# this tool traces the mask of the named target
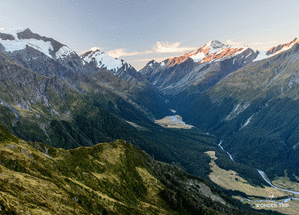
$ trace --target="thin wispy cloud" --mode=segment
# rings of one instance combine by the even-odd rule
[[[117,58],[124,56],[133,56],[145,54],[156,53],[171,53],[184,52],[196,49],[195,47],[180,47],[181,42],[177,42],[170,44],[168,42],[164,43],[162,42],[158,42],[154,45],[153,50],[149,50],[141,52],[126,52],[126,49],[123,48],[119,49],[111,50],[105,53]]]
[[[170,53],[183,52],[192,50],[197,49],[194,47],[180,47],[180,43],[182,42],[177,42],[170,44],[167,42],[165,43],[161,42],[157,42],[157,43],[153,48],[154,51],[158,53]]]
[[[227,40],[226,43],[229,45],[236,46],[240,46],[244,45],[244,42],[240,42],[231,40]]]
[[[273,47],[276,46],[277,46],[281,44],[287,43],[289,41],[283,41],[285,42],[279,41],[269,41],[265,42],[259,42],[249,43],[248,46],[254,49],[261,50],[259,51],[264,51],[268,50]]]
[[[158,58],[150,58],[142,59],[131,61],[132,62],[148,62],[152,60],[155,60],[156,62],[160,62],[166,59],[175,57],[177,56],[166,56],[168,57]]]
[[[289,41],[274,41],[260,42],[256,42],[248,43],[242,42],[231,40],[227,40],[226,43],[233,46],[248,46],[248,47],[262,51],[268,50],[270,48],[274,46],[275,46],[286,43],[291,42]]]
[[[250,45],[264,45],[265,43],[260,42],[257,42],[253,43],[248,44]]]
[[[107,54],[108,54],[116,58],[118,58],[124,56],[133,56],[137,55],[146,54],[152,53],[152,51],[136,52],[125,52],[127,51],[123,48],[119,49],[117,49],[108,51]]]

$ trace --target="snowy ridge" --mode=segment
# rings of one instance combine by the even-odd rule
[[[212,40],[202,47],[197,50],[191,52],[186,54],[186,56],[189,56],[194,62],[199,63],[210,62],[222,60],[222,59],[235,56],[242,53],[243,52],[248,49],[248,47],[242,46],[230,46],[222,43],[216,40]]]
[[[208,54],[216,53],[217,52],[224,48],[228,48],[229,46],[224,44],[217,40],[212,40],[208,42],[204,47],[204,49],[207,48],[209,48],[209,50]]]
[[[253,62],[263,60],[271,57],[281,53],[290,49],[296,44],[299,43],[299,39],[295,38],[294,40],[289,43],[281,45],[284,46],[279,50],[278,51],[274,50],[278,47],[274,47],[270,49],[267,51],[257,51],[259,50],[255,51],[259,53],[257,57],[256,58]],[[271,52],[275,52],[273,53],[271,55]]]
[[[92,61],[95,61],[97,65],[98,68],[105,68],[108,70],[116,70],[122,67],[124,63],[120,60],[109,55],[97,49],[98,50],[91,50],[89,51],[82,55],[83,56],[83,60],[89,63]],[[83,55],[89,52],[91,52],[85,56]]]
[[[62,46],[56,53],[56,59],[63,59],[67,57],[73,55],[71,54],[75,54],[75,52],[71,50],[71,49],[66,46]]]
[[[216,61],[222,60],[223,58],[232,57],[242,53],[243,52],[249,48],[246,46],[232,46],[224,44],[216,40],[212,40],[202,47],[197,50],[191,52],[186,54],[188,56],[193,59],[196,63],[200,62],[200,63]],[[296,44],[299,43],[299,39],[295,38],[294,40],[289,43],[284,44],[276,47],[273,47],[267,51],[262,51],[256,50],[253,52],[257,54],[257,55],[253,62],[263,60],[271,57],[281,53],[290,49]],[[219,58],[214,59],[216,58],[214,57],[218,55],[224,55]],[[249,53],[245,58],[249,57],[249,56],[254,53]],[[231,54],[225,54],[222,52],[231,52]],[[208,59],[207,61],[208,56],[213,56],[213,58]]]
[[[17,35],[17,33],[23,32],[23,31],[27,29],[8,29],[6,30],[1,30],[0,33],[4,34],[8,34],[13,36],[14,38],[14,40],[4,40],[0,38],[0,42],[4,47],[6,52],[12,52],[21,50],[25,49],[27,45],[43,53],[49,57],[52,58],[50,51],[53,51],[53,48],[50,41],[44,42],[46,41],[34,39],[19,39]]]

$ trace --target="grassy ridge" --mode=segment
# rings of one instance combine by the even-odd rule
[[[123,141],[118,141],[111,143],[98,144],[95,146],[87,148],[82,147],[71,150],[58,149],[50,147],[41,143],[29,143],[22,141],[11,135],[1,126],[0,138],[1,144],[0,160],[1,162],[1,181],[0,202],[2,211],[7,213],[12,212],[18,214],[24,214],[28,212],[32,214],[53,214],[57,212],[64,214],[101,214],[108,211],[114,214],[142,214],[143,212],[163,214],[174,214],[160,197],[159,192],[163,189],[163,185],[153,176],[149,174],[149,170],[142,160],[143,158],[135,147]]]

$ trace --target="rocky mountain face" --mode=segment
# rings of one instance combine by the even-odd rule
[[[230,73],[240,68],[253,61],[259,53],[247,47],[232,47],[215,40],[213,40],[196,50],[185,54],[183,56],[167,59],[160,63],[153,61],[149,62],[144,68],[139,71],[146,78],[156,87],[166,94],[175,95],[183,91],[191,86],[196,86],[198,91],[202,92],[203,91],[214,85],[224,77]]]

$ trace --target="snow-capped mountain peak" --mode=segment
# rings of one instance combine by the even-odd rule
[[[43,37],[37,34],[32,32],[29,28],[19,28],[17,29],[8,29],[0,30],[0,43],[4,48],[4,52],[13,52],[23,50],[28,46],[41,52],[47,56],[51,58],[59,59],[63,59],[72,55],[75,55],[76,53],[66,46],[50,38]]]
[[[42,52],[47,56],[52,58],[50,52],[53,51],[53,47],[50,41],[45,41],[40,39],[34,38],[24,38],[20,35],[30,32],[33,33],[27,28],[23,28],[21,29],[11,29],[1,30],[0,33],[0,42],[3,46],[7,52],[12,52],[22,50],[26,48],[26,46],[29,46]]]
[[[153,68],[153,66],[159,64],[159,63],[154,60],[152,60],[148,62],[146,66]]]
[[[135,68],[128,63],[121,59],[118,59],[111,56],[102,51],[98,48],[92,48],[81,55],[81,59],[85,62],[92,65],[104,70],[130,83],[135,85],[136,83],[137,85],[144,84],[148,84],[146,79],[140,74],[137,72]]]
[[[208,43],[196,50],[185,54],[187,57],[192,58],[195,62],[200,63],[204,63],[222,59],[239,54],[246,50],[248,48],[246,47],[240,46],[234,47],[224,44],[221,42],[217,40],[212,40],[208,42]]]
[[[228,45],[226,45],[221,42],[217,40],[212,40],[208,42],[204,47],[204,48],[217,49],[225,47],[228,47]]]
[[[95,63],[98,68],[110,70],[116,70],[120,68],[124,65],[124,61],[122,61],[109,55],[102,51],[101,51],[97,48],[91,48],[90,50],[82,54],[81,57],[83,60],[89,63],[93,62],[94,63]]]

